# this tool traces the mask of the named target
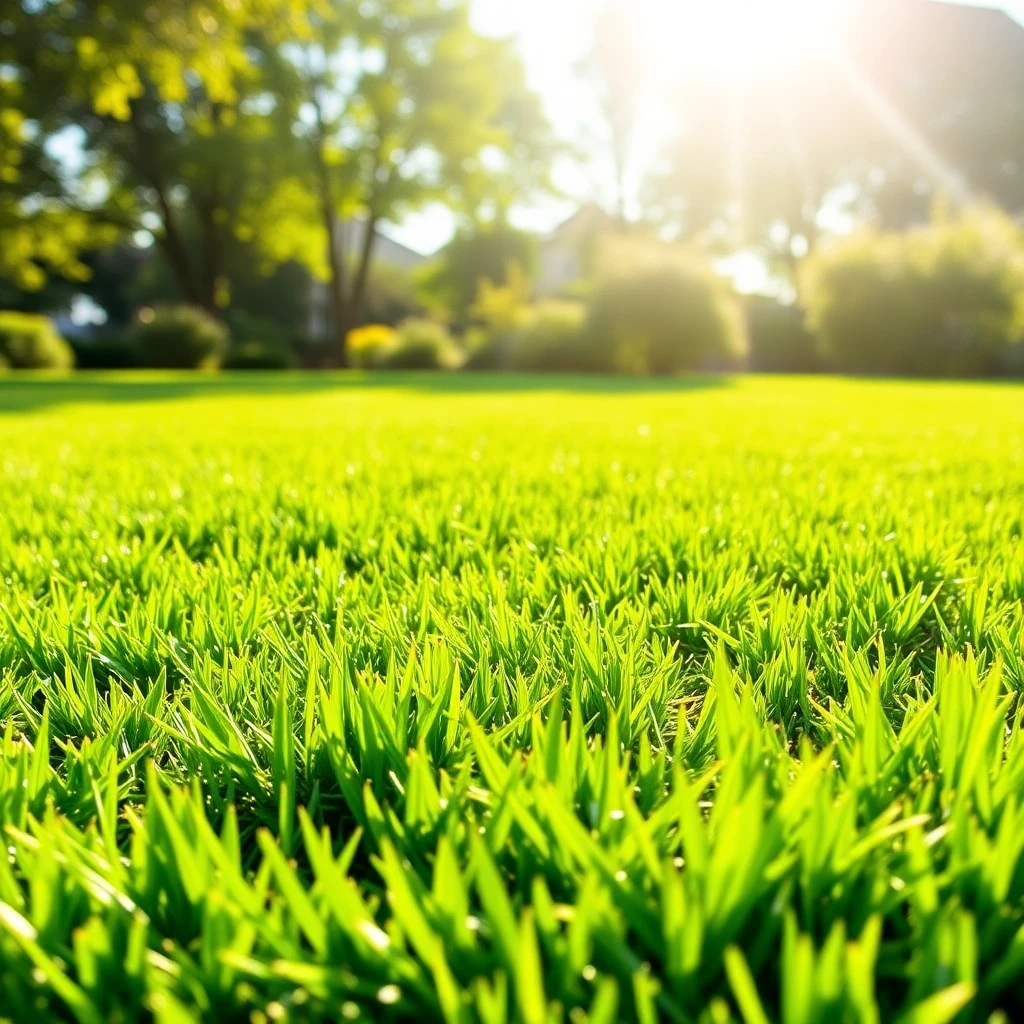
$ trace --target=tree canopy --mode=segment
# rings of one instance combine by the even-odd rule
[[[330,282],[336,329],[342,339],[362,304],[379,225],[435,200],[472,215],[504,209],[529,189],[545,185],[553,142],[537,97],[527,89],[520,60],[509,42],[482,36],[471,27],[466,3],[431,0],[195,0],[142,4],[133,0],[19,3],[0,31],[0,89],[0,170],[5,186],[0,206],[5,243],[0,272],[28,286],[42,284],[47,270],[75,277],[88,273],[78,255],[99,239],[148,231],[161,247],[183,300],[216,312],[230,302],[230,250],[247,246],[266,269],[296,259]],[[354,220],[361,224],[358,248],[346,243],[345,232]]]

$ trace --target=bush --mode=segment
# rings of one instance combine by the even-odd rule
[[[807,328],[803,310],[797,306],[784,304],[771,297],[752,295],[744,298],[743,305],[750,352],[749,365],[751,370],[768,373],[813,373],[821,370],[821,363],[817,350],[815,337]]]
[[[535,276],[539,262],[539,243],[536,236],[501,223],[479,226],[475,230],[458,234],[420,274],[423,290],[431,307],[442,309],[461,323],[471,314],[473,305],[479,301],[481,282],[488,281],[497,286],[513,282],[513,276],[528,281]]]
[[[74,367],[74,353],[47,317],[41,315],[12,312],[0,312],[0,359],[12,369],[68,369]]]
[[[398,332],[392,327],[382,324],[370,324],[349,331],[346,340],[346,352],[351,366],[362,369],[380,368],[389,356],[395,352],[399,345]]]
[[[524,371],[574,371],[586,368],[587,357],[584,328],[587,317],[586,306],[582,303],[563,300],[545,300],[529,308],[523,324],[513,337],[509,353],[509,365],[514,369]]]
[[[385,369],[398,370],[456,369],[463,362],[463,354],[452,338],[446,326],[435,321],[416,318],[412,318],[402,322],[397,331],[397,345],[385,354],[380,364]]]
[[[901,234],[863,233],[807,260],[802,277],[802,298],[811,328],[817,333],[821,355],[829,365],[846,372],[948,377],[988,375],[1012,366],[1022,332],[1021,301],[1024,294],[1024,248],[1017,228],[1003,213],[977,209],[955,219],[941,218],[929,225]]]
[[[506,282],[498,284],[485,277],[478,282],[476,299],[468,311],[472,324],[466,334],[469,354],[465,367],[475,370],[507,369],[511,363],[514,348],[529,319],[530,284],[524,273],[514,263],[509,268]]]
[[[228,317],[232,340],[224,365],[225,369],[248,370],[280,370],[292,368],[296,363],[295,349],[296,345],[292,334],[285,326],[264,317],[254,315],[244,310],[235,310]]]
[[[616,269],[601,273],[589,301],[581,368],[636,374],[668,375],[686,371],[722,370],[736,365],[747,350],[741,315],[727,284],[702,261],[670,246],[624,246]]]
[[[167,306],[143,311],[133,333],[133,340],[138,352],[140,365],[152,368],[175,369],[216,369],[221,365],[229,349],[230,337],[227,327],[202,310],[189,306]]]
[[[285,370],[294,368],[296,362],[292,350],[287,347],[268,342],[253,341],[232,344],[223,366],[229,370]]]

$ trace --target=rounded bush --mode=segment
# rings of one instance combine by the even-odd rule
[[[280,370],[292,368],[295,364],[295,345],[291,334],[285,326],[264,317],[253,315],[243,310],[232,311],[228,318],[232,341],[224,363],[225,369],[242,370]]]
[[[648,250],[642,259],[632,260],[599,278],[589,301],[581,368],[632,374],[668,375],[686,371],[722,370],[736,365],[747,350],[741,315],[727,284],[697,258],[660,246]]]
[[[375,323],[350,330],[346,339],[346,351],[350,366],[363,369],[379,368],[397,348],[399,344],[398,332],[388,325]]]
[[[462,354],[445,325],[431,320],[415,318],[402,322],[397,331],[397,345],[385,355],[380,365],[385,369],[400,370],[454,369],[462,363]]]
[[[1022,298],[1024,294],[1024,248],[1017,226],[1005,215],[991,210],[974,210],[956,219],[945,219],[902,234],[863,233],[809,259],[803,271],[801,295],[823,359],[836,370],[857,373],[952,377],[985,375],[1002,372],[1013,362],[1012,351],[1022,336]]]
[[[74,366],[74,353],[47,317],[40,315],[15,312],[0,312],[0,360],[12,369],[37,369],[60,370],[69,369]]]
[[[224,368],[230,370],[286,370],[294,367],[295,361],[293,354],[287,346],[267,341],[251,341],[232,345],[224,364]]]
[[[227,327],[204,311],[190,306],[167,306],[144,311],[132,334],[140,365],[152,368],[173,369],[216,369],[221,365],[229,349],[230,337]]]
[[[752,295],[745,297],[743,304],[749,348],[749,366],[752,371],[768,373],[813,373],[819,371],[821,366],[814,335],[806,327],[804,311],[795,305],[787,305],[771,297]]]
[[[587,368],[584,327],[588,317],[585,304],[564,300],[546,300],[529,308],[522,325],[512,338],[509,355],[512,368],[524,371],[561,371],[570,372]]]

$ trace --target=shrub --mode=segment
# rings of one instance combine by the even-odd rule
[[[452,338],[446,326],[436,321],[418,318],[412,318],[402,322],[397,331],[397,345],[389,352],[385,354],[380,365],[386,369],[399,370],[454,369],[463,363],[463,354]]]
[[[586,337],[584,331],[587,315],[586,305],[566,300],[545,300],[529,308],[520,328],[513,336],[508,363],[515,369],[525,371],[574,371],[587,368]]]
[[[289,347],[269,342],[257,341],[232,344],[223,366],[229,370],[286,370],[295,367],[295,356]]]
[[[920,376],[970,376],[990,374],[1013,364],[1013,352],[1021,338],[1024,285],[1024,249],[1017,228],[1005,215],[988,209],[971,211],[955,220],[943,217],[926,226],[900,234],[863,233],[807,260],[802,277],[802,299],[824,360],[842,371]]]
[[[784,304],[771,297],[752,295],[744,298],[743,305],[750,353],[749,366],[754,371],[770,373],[812,373],[821,370],[821,361],[817,352],[815,335],[807,328],[804,311],[797,306]]]
[[[350,364],[354,367],[364,369],[379,368],[389,355],[393,354],[399,344],[398,332],[392,327],[382,324],[369,324],[349,331],[346,340],[346,350]]]
[[[288,328],[270,319],[252,314],[244,310],[236,310],[230,314],[228,320],[232,337],[232,342],[224,363],[225,369],[248,370],[279,370],[292,368],[296,362],[294,337]]]
[[[526,326],[530,317],[529,306],[531,287],[524,273],[514,264],[508,268],[507,280],[499,285],[485,277],[478,282],[476,300],[469,310],[472,324],[466,335],[469,354],[466,364],[467,368],[476,370],[509,368],[518,337]]]
[[[0,312],[0,357],[11,369],[68,369],[74,367],[74,353],[47,317],[41,315],[12,312]]]
[[[144,311],[133,332],[133,339],[137,348],[140,365],[152,368],[177,369],[214,369],[220,366],[229,349],[230,339],[228,328],[203,310],[189,306],[166,306]]]
[[[670,246],[625,246],[617,266],[600,274],[589,302],[582,368],[638,374],[666,375],[686,371],[725,369],[736,364],[746,351],[746,343],[741,316],[728,285],[702,261]]]
[[[461,323],[471,314],[473,305],[478,302],[481,284],[485,280],[497,286],[512,282],[514,277],[529,280],[535,276],[539,262],[539,244],[536,236],[504,224],[479,226],[472,232],[458,234],[420,274],[423,290],[432,308],[441,307]]]

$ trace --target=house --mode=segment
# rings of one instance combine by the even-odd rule
[[[557,227],[542,241],[535,291],[539,297],[550,297],[562,293],[588,275],[593,269],[592,262],[599,237],[620,230],[620,222],[596,203],[591,202],[583,205],[571,216]]]

